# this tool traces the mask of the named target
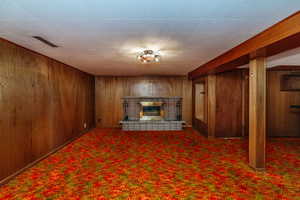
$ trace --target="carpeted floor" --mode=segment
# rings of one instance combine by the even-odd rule
[[[300,199],[300,140],[286,139],[279,139],[268,141],[267,146],[267,171],[258,173],[248,167],[247,154],[248,145],[246,140],[225,140],[221,139],[209,140],[201,136],[191,129],[181,132],[125,132],[115,129],[95,129],[53,155],[31,168],[0,188],[0,199],[137,199]]]

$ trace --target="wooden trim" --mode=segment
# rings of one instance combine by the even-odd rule
[[[265,169],[265,154],[266,132],[266,57],[257,57],[257,58],[250,60],[249,87],[249,146],[249,163],[251,167],[257,169]]]
[[[269,71],[300,71],[300,66],[292,65],[279,65],[281,66],[277,66],[270,68],[266,69]]]
[[[61,149],[74,141],[78,139],[96,127],[92,127],[84,131],[77,136],[69,140],[63,144],[59,146],[52,150],[48,153],[34,161],[30,163],[24,167],[20,169],[11,175],[1,180],[0,181],[0,186],[3,185],[7,183],[14,178],[26,170],[32,167],[43,160],[55,153]]]
[[[207,129],[207,122],[205,124],[203,121],[196,119],[195,114],[195,84],[200,83],[204,83],[205,85],[205,93],[207,94],[207,77],[201,77],[201,78],[194,80],[193,79],[192,88],[192,127],[198,131],[201,134],[205,136],[208,136]],[[208,114],[207,101],[207,96],[206,94],[205,96],[205,100],[206,114],[205,113],[206,122],[208,119],[207,120]]]
[[[243,72],[242,90],[242,136],[243,138],[246,134],[245,135],[246,129],[245,131],[246,123],[246,115],[245,117],[246,110],[245,112],[246,108],[245,110],[246,102],[246,89],[245,76]]]
[[[65,65],[65,67],[68,67],[81,72],[88,75],[94,76],[94,75],[87,72],[81,70],[75,67],[62,62],[50,57],[38,52],[25,47],[13,42],[1,37],[0,36],[0,41],[6,42],[14,45],[26,50],[35,54],[46,58],[49,59],[53,60],[61,64]]]
[[[204,77],[200,77],[200,78],[193,80],[193,84],[200,83],[206,83],[206,78]]]
[[[248,126],[249,122],[249,70],[247,69],[248,70],[244,70],[242,76],[243,76],[242,85],[242,130],[242,135],[243,137],[248,136],[249,128]]]
[[[300,10],[298,12],[279,22],[262,32],[237,46],[228,51],[205,64],[201,66],[189,73],[189,78],[194,79],[200,76],[207,74],[216,73],[230,70],[242,65],[249,63],[249,54],[263,48],[266,48],[266,55],[271,56],[282,52],[291,49],[295,48],[300,46]]]

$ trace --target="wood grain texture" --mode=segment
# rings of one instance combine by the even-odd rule
[[[207,80],[207,114],[208,118],[207,122],[208,132],[208,137],[215,137],[216,131],[216,124],[217,126],[216,115],[216,95],[217,81],[216,83],[217,77],[216,75],[208,75]]]
[[[15,172],[41,157],[62,144],[75,137],[85,130],[84,123],[86,123],[86,129],[90,128],[94,126],[94,77],[44,56],[40,55],[21,47],[5,41],[0,40],[0,109],[1,113],[0,118],[0,161],[0,180]]]
[[[250,61],[249,72],[249,162],[250,166],[256,169],[265,169],[265,155],[266,133],[266,57],[257,57]]]
[[[208,118],[207,122],[202,122],[198,120],[193,116],[193,124],[194,128],[205,135],[212,137],[240,137],[247,135],[248,121],[248,109],[245,107],[249,105],[248,100],[249,95],[248,70],[233,70],[235,71],[226,72],[213,75],[206,76],[199,79],[193,80],[193,86],[199,82],[203,81],[202,82],[206,83],[206,96],[207,106],[206,110]]]
[[[296,91],[300,92],[300,73],[296,74],[296,73],[294,74],[286,74],[281,76],[281,91],[285,91],[289,92],[292,91]]]
[[[192,107],[191,103],[192,99],[192,82],[188,80],[186,76],[176,76],[146,77],[140,76],[142,77],[96,77],[96,100],[95,105],[96,109],[96,121],[97,127],[114,127],[119,126],[119,121],[122,120],[123,114],[123,107],[121,98],[125,96],[178,96],[183,97],[183,119],[189,124],[191,124]]]
[[[200,120],[204,122],[206,122],[207,115],[206,108],[205,85],[205,83],[199,83],[195,84],[195,113],[194,117],[198,120]]]
[[[238,137],[242,136],[243,132],[243,77],[243,73],[240,69],[236,71],[221,73],[217,75],[216,90],[216,124],[215,137]]]
[[[205,64],[201,66],[189,73],[189,77],[192,79],[211,73],[222,72],[227,70],[231,70],[239,66],[249,63],[249,57],[251,53],[263,48],[267,49],[266,50],[266,56],[271,56],[287,50],[295,48],[300,46],[300,11],[296,13],[281,21],[260,33],[246,41],[228,51]]]
[[[267,76],[268,89],[267,92],[267,132],[268,136],[282,137],[286,136],[295,137],[300,137],[300,112],[293,112],[289,105],[300,105],[300,91],[280,91],[280,80],[282,75],[295,74],[299,74],[300,76],[300,71],[283,71],[278,67],[278,71],[272,70],[273,71],[268,71]]]
[[[200,132],[202,135],[207,136],[208,136],[208,114],[208,105],[207,107],[208,101],[208,97],[207,76],[197,79],[193,80],[192,85],[192,124],[193,128]],[[200,84],[199,83],[204,85],[204,105],[205,119],[204,121],[202,120],[197,119],[195,115],[196,113],[196,84]]]
[[[282,65],[273,67],[267,69],[267,71],[300,71],[300,66],[296,65]]]
[[[249,71],[248,69],[244,69],[242,73],[243,78],[242,83],[242,114],[243,112],[242,121],[242,125],[243,129],[242,132],[242,136],[249,136]]]

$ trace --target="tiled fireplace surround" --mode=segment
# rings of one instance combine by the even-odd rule
[[[126,131],[160,130],[182,130],[184,122],[182,119],[182,97],[123,97],[123,110],[124,116],[123,121],[119,122],[122,124],[122,129]],[[163,111],[164,115],[163,116],[163,120],[140,120],[140,113],[142,108],[141,102],[161,102],[163,103],[161,107]]]

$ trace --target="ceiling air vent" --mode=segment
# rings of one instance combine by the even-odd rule
[[[45,44],[54,48],[57,48],[58,46],[43,38],[44,37],[36,36],[31,36],[34,38]]]

